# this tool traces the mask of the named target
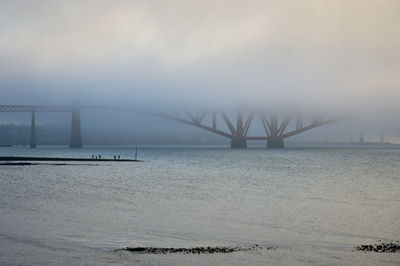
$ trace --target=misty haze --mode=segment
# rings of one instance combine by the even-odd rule
[[[400,2],[395,0],[366,0],[196,1],[169,0],[163,1],[99,1],[2,0],[0,8],[0,264],[9,265],[327,265],[398,265],[400,261],[400,77]]]

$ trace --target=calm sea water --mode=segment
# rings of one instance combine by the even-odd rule
[[[138,157],[145,162],[130,163],[104,162],[68,165],[0,166],[0,265],[100,265],[104,264],[149,265],[400,265],[400,254],[379,254],[352,252],[356,245],[374,243],[378,240],[400,240],[400,149],[292,149],[276,150],[258,149],[236,150],[220,148],[170,148],[140,148]],[[215,245],[234,246],[245,246],[258,243],[262,247],[279,246],[277,250],[261,250],[228,254],[196,255],[173,254],[165,255],[134,254],[116,249],[131,246],[186,247]],[[4,148],[0,149],[0,155],[17,155],[89,157],[93,154],[101,154],[104,159],[118,154],[123,158],[133,158],[133,148],[87,148],[76,150],[65,148]]]

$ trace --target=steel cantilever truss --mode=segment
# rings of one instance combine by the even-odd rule
[[[221,111],[221,115],[224,121],[230,132],[227,132],[217,129],[217,113],[213,111],[212,118],[212,124],[213,125],[209,126],[201,124],[207,112],[205,112],[200,115],[196,114],[188,113],[189,119],[185,119],[164,114],[146,113],[152,115],[194,126],[198,127],[216,134],[229,138],[233,138],[240,137],[247,138],[247,134],[249,130],[252,121],[255,113],[254,112],[249,114],[244,124],[243,123],[243,114],[238,112],[237,119],[236,129],[230,119],[225,112]]]
[[[299,134],[308,130],[340,120],[341,119],[336,119],[324,120],[321,118],[316,118],[312,119],[309,125],[303,127],[303,117],[299,115],[296,119],[296,129],[286,132],[287,127],[293,116],[291,115],[286,116],[279,125],[277,116],[275,114],[271,114],[269,117],[264,112],[260,113],[260,118],[267,136],[261,139],[267,139],[267,146],[273,148],[281,148],[284,146],[283,141],[285,138]]]
[[[243,111],[237,111],[236,116],[236,128],[229,117],[224,111],[220,111],[219,113],[229,130],[229,132],[217,129],[217,116],[218,112],[212,112],[212,122],[211,126],[202,123],[208,112],[196,113],[187,113],[188,117],[186,119],[163,114],[146,113],[152,115],[153,115],[171,120],[201,128],[208,131],[231,139],[231,148],[243,148],[247,147],[247,140],[267,140],[267,147],[274,148],[284,148],[283,140],[288,137],[296,135],[308,130],[340,120],[340,119],[323,120],[322,118],[315,118],[311,120],[310,124],[303,126],[303,120],[302,116],[296,116],[296,128],[287,132],[288,126],[293,117],[291,114],[283,118],[283,120],[279,122],[277,115],[273,114],[269,115],[263,112],[258,113],[267,136],[247,136],[254,117],[256,112],[249,112],[245,119]]]

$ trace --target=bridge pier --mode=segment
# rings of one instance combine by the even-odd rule
[[[284,143],[283,138],[276,137],[274,138],[268,138],[267,141],[267,148],[284,148]]]
[[[36,112],[32,111],[31,122],[31,128],[30,143],[30,147],[32,148],[36,148],[36,140],[35,123],[35,113]]]
[[[231,143],[230,147],[233,148],[247,148],[247,140],[244,138],[233,138],[231,139]]]
[[[71,131],[70,146],[70,148],[81,148],[82,146],[81,134],[80,119],[80,111],[79,107],[73,106],[72,109]]]

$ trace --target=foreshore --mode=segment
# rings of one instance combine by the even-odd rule
[[[141,160],[129,159],[103,159],[83,158],[77,158],[57,157],[35,157],[15,156],[0,156],[0,161],[76,161],[83,162],[81,161],[88,162],[137,162],[141,162]]]

